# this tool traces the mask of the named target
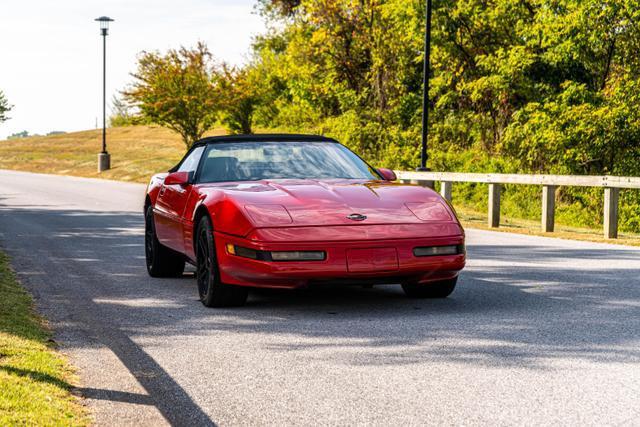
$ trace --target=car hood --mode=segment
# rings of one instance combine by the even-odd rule
[[[389,224],[407,224],[431,222],[457,222],[455,215],[439,194],[428,188],[412,185],[378,181],[344,180],[275,180],[250,182],[202,184],[202,191],[223,192],[227,200],[232,201],[248,218],[257,227],[292,226],[358,225]]]

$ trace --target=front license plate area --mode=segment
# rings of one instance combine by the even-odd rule
[[[398,269],[398,258],[396,248],[372,248],[370,249],[347,249],[347,268],[349,272],[356,273],[370,273],[386,271],[393,271]]]

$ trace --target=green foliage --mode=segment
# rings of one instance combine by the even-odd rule
[[[430,167],[439,170],[486,172],[640,175],[640,33],[640,1],[634,0],[434,0],[431,90]],[[410,169],[418,164],[420,132],[425,0],[261,0],[259,9],[272,24],[272,30],[255,41],[254,58],[247,71],[254,74],[261,91],[260,102],[255,107],[255,121],[262,126],[325,133],[336,137],[375,164]],[[563,189],[559,193],[558,219],[581,225],[598,225],[602,204],[601,190]],[[539,188],[507,187],[503,198],[506,211],[527,218],[539,215]],[[621,229],[640,231],[640,195],[635,190],[622,193]],[[485,202],[484,186],[457,185],[457,199],[478,207]]]
[[[112,112],[109,118],[109,127],[122,127],[138,125],[149,125],[153,122],[148,118],[144,116],[137,111],[134,105],[132,105],[128,102],[120,97],[114,96],[111,103],[111,110]]]
[[[0,89],[0,123],[1,123],[9,119],[9,117],[5,114],[8,113],[12,108],[12,107],[8,102],[3,92]]]
[[[22,131],[13,133],[7,137],[8,140],[24,138],[31,136],[26,129]]]
[[[254,112],[260,98],[261,91],[259,81],[253,79],[256,73],[252,70],[248,68],[240,69],[224,65],[215,78],[216,87],[220,94],[222,114],[221,120],[227,127],[231,133],[251,134]]]
[[[294,14],[297,8],[301,2],[300,0],[258,0],[259,9],[261,13],[265,15],[269,15],[273,17],[282,17],[280,18],[288,17]]]
[[[268,114],[267,109],[259,107],[267,104],[263,99],[266,93],[261,79],[265,75],[256,67],[236,68],[223,63],[219,64],[215,63],[206,45],[202,42],[192,49],[182,48],[178,50],[170,50],[165,54],[143,52],[138,61],[138,70],[133,76],[135,80],[131,87],[123,92],[123,99],[115,97],[112,102],[112,115],[109,123],[114,127],[135,125],[158,124],[168,128],[180,134],[187,148],[199,139],[219,121],[223,123],[231,133],[252,133],[253,120],[259,108],[261,115]]]
[[[140,110],[140,115],[149,121],[166,127],[180,134],[187,148],[204,135],[216,122],[218,110],[218,93],[212,79],[216,72],[210,52],[203,43],[199,43],[194,49],[188,49],[183,47],[178,50],[170,50],[164,55],[157,53],[143,52],[138,61],[138,69],[133,75],[135,80],[131,87],[123,93],[126,101]]]

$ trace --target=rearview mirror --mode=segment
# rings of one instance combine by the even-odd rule
[[[188,172],[172,172],[167,175],[164,181],[164,185],[183,185],[191,183],[191,174]]]
[[[390,169],[384,168],[378,168],[377,171],[383,178],[384,180],[389,181],[396,181],[397,177],[394,171]]]

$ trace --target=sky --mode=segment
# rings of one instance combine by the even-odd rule
[[[265,31],[265,23],[254,11],[254,0],[3,0],[0,4],[0,88],[14,108],[9,114],[10,120],[0,124],[0,140],[16,132],[26,130],[31,134],[45,134],[52,131],[75,131],[95,128],[97,119],[101,128],[102,106],[102,40],[96,18],[103,15],[113,18],[107,39],[107,102],[133,80],[129,74],[135,70],[137,54],[142,51],[164,51],[182,46],[193,46],[199,41],[205,41],[216,59],[238,65],[247,61],[252,37]]]

